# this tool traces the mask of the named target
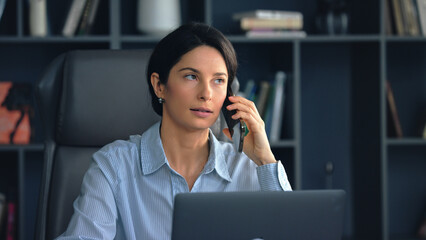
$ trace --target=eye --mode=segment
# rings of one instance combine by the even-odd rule
[[[185,78],[189,80],[196,80],[197,79],[196,75],[192,74],[187,74],[189,75],[185,75]]]
[[[223,79],[215,79],[215,83],[217,84],[221,84],[225,83],[225,80]]]

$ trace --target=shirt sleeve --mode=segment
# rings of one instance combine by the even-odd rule
[[[114,239],[116,232],[116,227],[117,211],[113,191],[108,180],[95,161],[90,167],[83,180],[80,196],[75,200],[73,205],[74,209],[74,213],[66,231],[56,239],[64,240],[73,239]]]
[[[293,191],[287,177],[283,164],[279,160],[277,163],[267,164],[256,168],[259,181],[260,187],[262,191]]]

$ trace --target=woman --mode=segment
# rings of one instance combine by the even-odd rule
[[[219,116],[227,91],[235,76],[237,65],[235,52],[230,42],[217,30],[207,25],[194,23],[182,26],[168,35],[158,43],[152,54],[148,67],[147,76],[154,109],[163,119],[141,135],[133,136],[127,141],[116,141],[104,147],[93,155],[94,160],[83,180],[81,194],[74,203],[74,213],[67,230],[60,239],[169,239],[171,234],[173,200],[176,193],[191,192],[228,191],[291,190],[285,171],[281,163],[277,162],[270,148],[262,121],[253,103],[241,97],[228,97],[232,103],[226,109],[238,111],[231,117],[244,120],[249,130],[249,134],[245,138],[243,154],[236,152],[232,144],[218,141],[209,129]],[[229,130],[225,128],[224,133],[230,138]]]

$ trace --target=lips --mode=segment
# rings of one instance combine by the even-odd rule
[[[190,109],[192,113],[196,116],[201,118],[205,118],[210,117],[213,113],[210,109],[201,107],[199,108],[192,108]]]
[[[209,113],[213,113],[210,109],[206,108],[192,108],[189,110],[193,111],[204,112]]]

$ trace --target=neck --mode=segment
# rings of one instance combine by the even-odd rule
[[[208,141],[209,129],[192,130],[177,126],[172,121],[168,121],[163,118],[160,135],[165,153],[171,167],[176,171],[182,175],[198,175],[202,170],[208,158],[209,150],[209,145]]]

